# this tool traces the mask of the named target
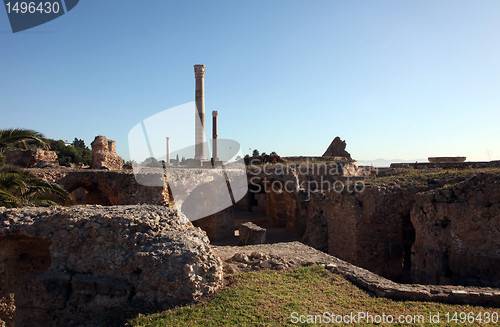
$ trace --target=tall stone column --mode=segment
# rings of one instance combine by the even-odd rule
[[[170,164],[170,137],[166,137],[166,142],[167,140],[166,147],[166,164]]]
[[[213,138],[212,152],[212,156],[214,164],[218,160],[217,145],[217,139],[218,135],[217,124],[218,111],[212,111],[213,121],[213,125],[212,129],[213,133],[212,140]]]
[[[205,112],[204,89],[204,83],[205,65],[194,65],[195,76],[196,80],[195,95],[196,110],[195,115],[195,124],[196,128],[195,133],[195,159],[199,159],[201,160],[206,159],[205,150]]]

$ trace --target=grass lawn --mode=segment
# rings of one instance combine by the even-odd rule
[[[392,323],[380,323],[385,326],[434,326],[438,325],[455,326],[495,326],[500,325],[498,314],[500,309],[465,305],[452,305],[428,302],[398,301],[374,297],[337,275],[333,274],[320,265],[319,266],[302,267],[294,271],[272,271],[266,270],[229,276],[230,285],[225,289],[206,302],[174,309],[157,314],[137,317],[129,322],[129,326],[265,326],[350,325],[342,323],[328,323],[329,318],[335,320],[337,315],[348,316],[345,321],[357,326],[369,326],[375,323],[367,322],[368,318],[360,319],[359,311],[371,316],[376,323],[380,319],[391,322],[389,315],[394,319]],[[436,323],[430,323],[430,314],[434,317]],[[397,323],[400,315],[403,319],[403,323]],[[350,321],[352,312],[356,322]],[[316,324],[306,322],[309,317],[309,322],[316,320]],[[436,321],[438,312],[440,324]],[[300,324],[299,319],[305,322]]]

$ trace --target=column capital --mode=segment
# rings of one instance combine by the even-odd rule
[[[212,111],[212,115],[213,117],[217,117],[218,115],[218,111]]]
[[[205,70],[205,65],[194,65],[195,77],[198,78],[204,78]]]

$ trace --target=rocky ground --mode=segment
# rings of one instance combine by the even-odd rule
[[[212,245],[213,252],[224,262],[224,274],[230,274],[254,270],[269,269],[280,270],[296,268],[303,265],[322,264],[330,263],[332,257],[322,252],[312,248],[297,241],[285,242],[269,244],[264,244],[241,246],[222,246]]]

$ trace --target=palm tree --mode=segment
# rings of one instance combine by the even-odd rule
[[[45,141],[43,134],[29,129],[6,129],[0,130],[0,166],[3,165],[4,159],[4,154],[6,150],[12,147],[16,144],[20,142],[23,144],[24,148],[28,148],[27,147],[26,141],[34,141],[39,144],[44,148],[49,149],[49,147]]]
[[[0,131],[0,206],[10,207],[18,207],[30,205],[47,206],[57,204],[57,200],[69,201],[69,194],[60,186],[54,183],[45,181],[25,170],[13,167],[3,167],[3,155],[6,149],[13,147],[15,144],[21,142],[26,147],[25,141],[34,141],[45,148],[49,148],[42,133],[27,129],[5,129]]]
[[[0,171],[0,205],[10,208],[14,207],[31,206],[44,206],[57,205],[57,200],[61,199],[65,201],[70,201],[69,193],[57,184],[43,180],[31,173],[22,169],[14,167],[3,167]]]

